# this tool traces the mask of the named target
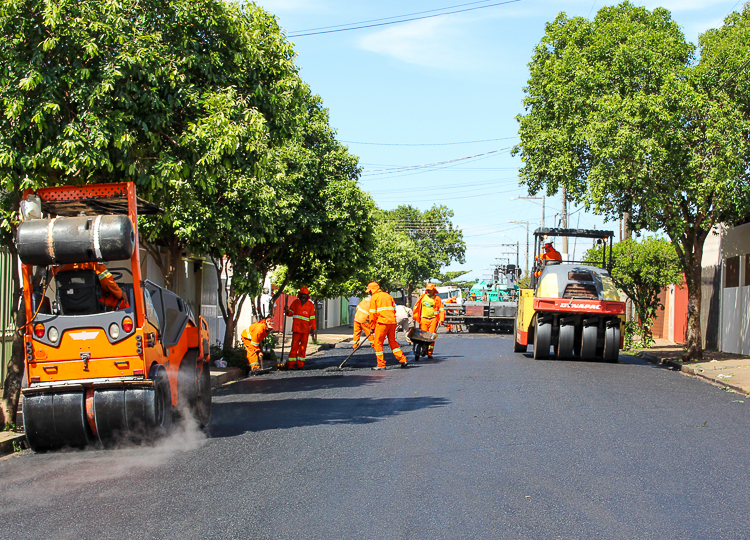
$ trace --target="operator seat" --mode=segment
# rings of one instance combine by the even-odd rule
[[[103,304],[100,300],[102,293],[98,276],[94,270],[73,270],[57,273],[55,277],[57,284],[57,296],[63,315],[83,315],[96,314],[103,311]]]

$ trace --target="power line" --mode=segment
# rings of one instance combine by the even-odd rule
[[[416,169],[420,169],[433,167],[437,167],[448,164],[479,158],[496,154],[505,151],[510,150],[510,147],[473,155],[444,161],[425,164],[404,166],[381,169],[374,169],[369,171],[365,170],[362,176],[378,176],[386,174],[412,171]]]
[[[358,25],[403,18],[404,17],[408,17],[441,11],[473,5],[486,3],[492,0],[481,0],[468,3],[451,6],[418,12],[400,15],[367,20],[353,23],[348,23],[328,26],[305,29],[292,32],[295,33],[309,32],[339,28],[355,25]]]
[[[383,146],[408,146],[412,147],[433,146],[446,146],[455,145],[470,144],[501,141],[504,140],[516,139],[519,137],[515,136],[513,137],[507,137],[503,138],[469,141],[442,143],[384,143],[370,142],[348,141],[343,140],[339,142],[350,144],[372,145]]]
[[[482,6],[478,6],[451,11],[447,11],[443,13],[413,17],[387,22],[382,22],[370,24],[363,24],[359,26],[353,26],[346,28],[342,28],[317,31],[304,31],[290,32],[289,37],[291,38],[333,33],[362,29],[389,25],[436,17],[488,8],[523,1],[521,0],[508,0],[504,1]],[[352,24],[361,24],[359,23],[349,23]]]

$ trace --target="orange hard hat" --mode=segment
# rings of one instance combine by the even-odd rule
[[[370,292],[373,293],[379,289],[380,288],[378,283],[376,282],[371,282],[367,285],[366,292]]]
[[[425,290],[428,291],[437,289],[434,283],[427,283]]]
[[[306,286],[302,286],[299,291],[300,296],[302,294],[310,295],[309,294],[309,290]]]

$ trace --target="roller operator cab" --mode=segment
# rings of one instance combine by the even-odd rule
[[[610,276],[613,232],[607,231],[574,229],[542,228],[535,231],[535,261],[530,288],[520,290],[518,308],[514,331],[514,352],[526,352],[528,345],[533,345],[533,358],[542,359],[550,358],[550,348],[558,359],[596,359],[611,362],[617,362],[622,344],[621,323],[625,313],[625,306]],[[602,261],[594,265],[571,261],[563,261],[545,258],[543,246],[557,237],[593,239],[597,244],[604,245]]]
[[[40,189],[24,192],[24,208],[37,206],[36,211],[23,212],[16,240],[22,267],[27,324],[25,330],[27,388],[23,389],[23,422],[29,446],[36,451],[100,444],[107,448],[122,440],[145,440],[170,431],[174,417],[193,416],[202,427],[208,425],[211,408],[208,325],[202,317],[195,318],[190,308],[178,295],[142,278],[138,246],[137,214],[161,212],[157,207],[136,197],[134,183],[122,183]]]

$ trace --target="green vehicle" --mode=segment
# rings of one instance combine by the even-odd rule
[[[511,332],[516,315],[517,304],[516,268],[514,264],[501,267],[495,274],[495,280],[480,280],[471,287],[463,304],[457,307],[450,317],[450,321],[446,318],[446,323],[465,325],[469,333],[473,333],[483,330],[490,331],[497,330]]]

